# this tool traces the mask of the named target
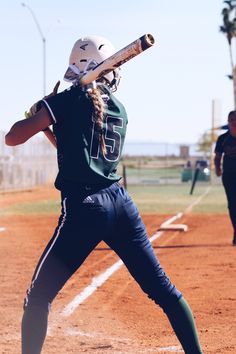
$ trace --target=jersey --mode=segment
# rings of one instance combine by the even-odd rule
[[[93,104],[89,95],[78,86],[72,86],[68,89],[54,96],[52,96],[42,101],[53,119],[53,131],[56,137],[57,143],[57,153],[58,167],[59,171],[55,183],[55,187],[60,190],[72,189],[86,185],[97,185],[108,186],[121,178],[116,172],[121,156],[125,138],[128,120],[126,111],[123,105],[111,92],[105,85],[101,86],[103,100],[105,104],[103,130],[106,148],[106,152],[102,153],[100,142],[100,132],[96,130],[95,121],[93,114]]]
[[[229,131],[227,131],[227,132],[219,136],[216,143],[215,149],[215,153],[223,154],[223,172],[226,173],[232,173],[232,172],[236,173],[236,138],[231,135]]]

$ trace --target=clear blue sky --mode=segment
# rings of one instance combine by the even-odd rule
[[[29,0],[25,2],[34,12],[46,39],[46,87],[49,94],[58,79],[62,82],[60,90],[67,88],[68,84],[63,81],[63,76],[68,64],[68,58],[74,42],[82,36],[92,34],[105,36],[112,41],[117,50],[123,47],[145,33],[151,33],[156,39],[156,45],[122,66],[122,80],[116,95],[126,106],[129,117],[127,141],[147,141],[177,143],[195,143],[203,132],[211,127],[212,101],[216,99],[220,108],[218,112],[222,125],[226,122],[227,113],[233,108],[233,97],[232,82],[225,76],[231,72],[226,38],[218,31],[222,21],[221,14],[223,0],[202,0],[194,1],[184,0],[172,1],[162,0],[136,1],[92,0],[88,1],[70,0]],[[23,118],[24,111],[43,96],[43,43],[36,25],[29,10],[21,6],[21,1],[12,0],[6,1],[0,0],[1,66],[1,111],[0,130],[7,131],[16,120]]]

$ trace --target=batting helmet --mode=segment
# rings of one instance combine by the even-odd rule
[[[72,49],[69,59],[69,66],[63,78],[67,81],[74,81],[73,75],[71,71],[77,74],[77,80],[83,76],[87,72],[106,59],[110,56],[115,53],[115,49],[109,40],[100,36],[87,36],[76,41]],[[103,81],[110,87],[112,91],[116,91],[118,85],[120,80],[120,69],[118,68],[105,75],[97,81]]]

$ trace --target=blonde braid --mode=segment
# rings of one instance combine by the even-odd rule
[[[93,103],[94,112],[95,120],[95,130],[99,132],[99,136],[101,148],[104,155],[106,152],[106,148],[104,134],[103,126],[104,118],[104,102],[101,96],[101,94],[98,88],[92,88],[87,91],[87,92]]]

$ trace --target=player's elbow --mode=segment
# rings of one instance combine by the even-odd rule
[[[14,146],[24,143],[23,139],[20,138],[10,132],[5,135],[5,144],[9,146]]]
[[[5,136],[5,144],[9,146],[14,146],[15,144],[14,145],[14,140],[11,133],[7,133]]]

